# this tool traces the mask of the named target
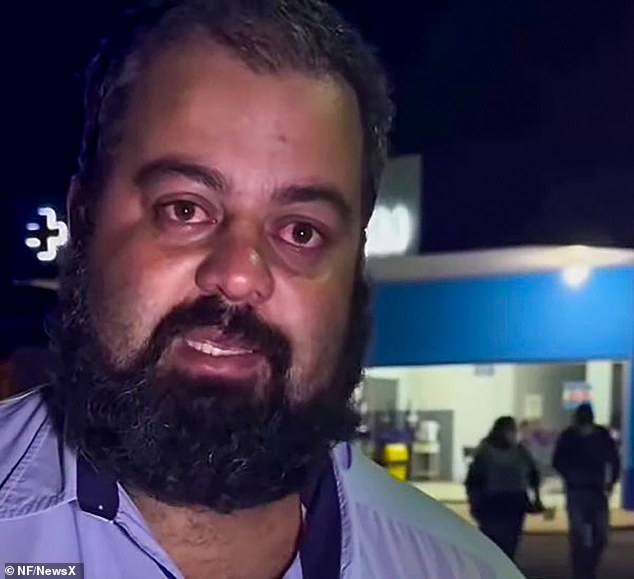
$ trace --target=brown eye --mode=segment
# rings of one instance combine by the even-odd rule
[[[165,218],[170,221],[182,224],[199,224],[213,221],[207,212],[201,207],[195,203],[190,201],[181,200],[167,203],[161,206]]]
[[[282,240],[291,245],[298,248],[303,248],[314,249],[319,247],[324,243],[324,239],[321,233],[313,226],[309,223],[305,222],[297,222],[288,225],[281,230],[279,235]]]

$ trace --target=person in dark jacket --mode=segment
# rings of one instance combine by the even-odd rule
[[[557,443],[553,461],[554,468],[561,474],[566,487],[572,566],[575,579],[595,579],[602,553],[607,544],[609,525],[609,497],[616,483],[619,479],[621,466],[617,446],[607,429],[595,424],[592,407],[588,404],[582,404],[576,410],[573,419],[573,425],[562,433]]]
[[[501,548],[509,558],[513,559],[516,554],[527,512],[542,509],[540,495],[540,475],[531,454],[518,440],[518,430],[516,422],[512,417],[506,416],[497,419],[488,435],[481,443],[476,451],[467,476],[466,484],[472,515],[482,532]]]

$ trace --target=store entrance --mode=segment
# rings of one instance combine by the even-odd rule
[[[591,402],[598,423],[609,428],[618,442],[621,438],[624,393],[628,372],[627,364],[616,359],[559,364],[508,364],[370,368],[358,394],[358,402],[362,417],[360,443],[365,453],[390,470],[396,477],[408,480],[439,500],[450,503],[465,502],[464,479],[475,450],[499,416],[513,416],[519,425],[522,441],[532,454],[542,474],[546,496],[559,506],[563,506],[563,491],[561,482],[551,466],[555,443],[561,431],[569,425],[575,408],[582,402]],[[612,497],[616,505],[621,504],[620,490]]]

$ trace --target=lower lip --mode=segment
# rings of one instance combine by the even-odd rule
[[[232,381],[243,381],[257,378],[266,367],[266,362],[262,354],[255,352],[225,356],[213,356],[199,351],[191,347],[183,340],[177,340],[169,357],[170,363],[179,368],[183,369],[197,377],[206,377],[216,379]]]

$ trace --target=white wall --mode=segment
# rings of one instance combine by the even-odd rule
[[[613,361],[594,361],[587,363],[585,381],[592,386],[593,406],[597,423],[604,425],[610,425],[612,410],[612,395],[613,365]]]
[[[564,408],[563,401],[563,383],[571,381],[584,381],[586,377],[585,364],[546,364],[540,365],[533,364],[515,366],[515,408],[514,415],[519,420],[525,419],[526,401],[526,395],[536,395],[542,398],[543,415],[539,421],[542,427],[548,429],[564,429],[569,423],[569,416]]]
[[[513,367],[509,365],[496,365],[492,376],[477,376],[473,366],[457,365],[455,366],[374,368],[367,371],[367,375],[379,378],[399,379],[398,409],[407,410],[410,406],[416,410],[452,410],[454,414],[454,443],[452,465],[454,480],[463,480],[466,474],[463,456],[463,446],[476,446],[489,430],[497,416],[513,414],[513,390],[514,378]]]

